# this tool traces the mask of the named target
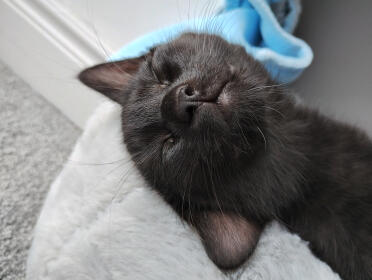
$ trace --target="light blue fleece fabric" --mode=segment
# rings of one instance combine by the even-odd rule
[[[224,9],[217,15],[208,18],[196,19],[190,20],[161,29],[145,35],[139,38],[122,48],[110,58],[111,61],[127,58],[135,57],[144,53],[153,46],[164,43],[177,36],[184,31],[203,32],[220,35],[229,42],[242,45],[246,50],[250,54],[262,63],[271,75],[273,79],[281,83],[288,83],[294,81],[311,62],[313,57],[312,49],[302,40],[295,37],[291,34],[296,26],[301,8],[299,0],[226,0]]]

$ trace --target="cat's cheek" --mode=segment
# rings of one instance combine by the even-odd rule
[[[230,106],[230,103],[231,97],[229,93],[225,91],[223,91],[219,96],[217,100],[217,104],[221,104],[219,105],[226,107]]]
[[[232,100],[231,102],[231,97],[229,93],[224,93],[223,91],[219,97],[216,103],[217,106],[223,117],[226,122],[228,122],[232,119],[234,110],[233,107]]]

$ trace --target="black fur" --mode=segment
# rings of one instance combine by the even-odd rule
[[[233,269],[243,263],[253,251],[264,225],[274,219],[280,222],[309,242],[313,253],[327,263],[345,279],[372,280],[372,142],[365,133],[353,127],[330,119],[313,110],[297,104],[282,88],[274,83],[261,65],[246,53],[242,47],[228,43],[218,36],[188,33],[166,44],[158,46],[145,55],[136,59],[100,65],[86,70],[80,74],[80,80],[115,100],[123,106],[122,121],[125,142],[134,162],[147,181],[173,208],[176,212],[199,232],[209,257],[222,269]],[[107,79],[114,71],[127,77]]]

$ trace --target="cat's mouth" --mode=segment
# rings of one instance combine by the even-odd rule
[[[226,122],[229,114],[229,96],[225,93],[221,92],[216,98],[210,101],[195,102],[194,106],[189,108],[188,112],[190,121],[190,127],[195,128],[199,126],[203,123],[207,123],[222,122],[220,121]]]
[[[226,122],[229,114],[230,100],[229,93],[224,89],[228,82],[200,91],[194,88],[189,84],[182,84],[170,91],[163,99],[161,107],[162,116],[163,116],[165,120],[176,125],[188,126],[195,128],[220,121]]]

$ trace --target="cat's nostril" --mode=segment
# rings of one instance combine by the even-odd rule
[[[182,86],[179,90],[180,94],[191,97],[192,96],[195,94],[195,90],[190,86],[189,85],[186,85]]]
[[[187,86],[185,89],[185,93],[187,96],[191,96],[194,95],[194,91],[191,87]]]

